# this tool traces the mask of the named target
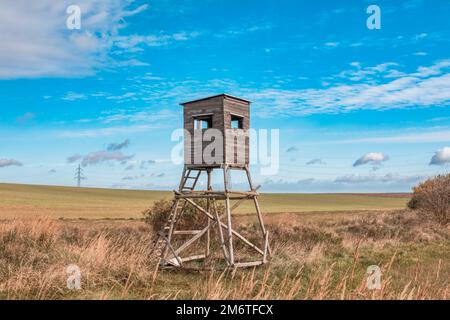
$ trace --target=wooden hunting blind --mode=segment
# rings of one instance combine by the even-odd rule
[[[250,121],[249,112],[250,102],[246,100],[228,95],[224,94],[187,102],[181,104],[184,108],[185,149],[185,163],[197,165],[219,165],[227,164],[234,167],[249,165],[249,142],[248,131],[250,127]],[[209,138],[214,139],[218,147],[213,149],[211,154],[207,147],[212,145],[207,143]],[[217,139],[222,139],[219,144]]]
[[[159,232],[154,245],[160,256],[160,267],[189,267],[188,263],[201,260],[204,268],[208,259],[212,261],[212,252],[215,247],[211,235],[215,235],[217,246],[221,251],[227,267],[250,267],[266,263],[270,254],[270,248],[268,240],[268,233],[265,228],[258,200],[258,188],[253,185],[249,169],[249,134],[250,124],[249,101],[224,94],[182,103],[184,115],[185,143],[184,141],[185,163],[178,190],[174,190],[174,201],[164,229]],[[253,243],[233,228],[232,213],[246,200],[253,201],[258,225],[259,242]],[[206,217],[204,224],[194,230],[181,230],[177,227],[183,225],[183,219],[187,218],[187,211],[193,211]],[[239,170],[244,173],[248,186],[248,190],[230,190],[230,170]],[[213,190],[212,174],[214,170],[220,170],[223,177],[220,182],[223,187]],[[202,253],[196,252],[186,256],[186,252],[192,251],[194,247],[198,250],[200,245]],[[206,180],[202,184],[202,172]],[[255,261],[254,254],[259,257]]]

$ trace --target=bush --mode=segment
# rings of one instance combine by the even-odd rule
[[[432,219],[443,225],[446,225],[450,223],[450,174],[445,175],[439,175],[423,182],[413,189],[413,195],[408,204],[409,208],[416,210],[419,215],[423,217]]]
[[[149,224],[155,232],[162,230],[167,221],[172,209],[173,201],[161,200],[154,203],[152,207],[143,212],[145,222]],[[177,229],[182,230],[190,230],[199,229],[205,227],[207,223],[207,216],[186,202],[184,210],[181,218],[177,224]],[[207,201],[204,199],[193,201],[206,210],[207,205]],[[224,206],[220,203],[216,202],[216,206],[219,213],[220,214],[224,212]],[[210,212],[214,212],[213,209],[212,200]],[[184,205],[180,202],[179,206],[180,208]]]

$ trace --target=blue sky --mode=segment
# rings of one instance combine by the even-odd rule
[[[429,176],[448,171],[450,160],[450,2],[438,0],[369,1],[170,1],[127,1],[123,0],[59,1],[44,0],[34,3],[24,0],[2,1],[0,6],[0,182],[73,185],[76,166],[82,162],[85,177],[84,186],[144,189],[173,189],[179,180],[182,167],[171,162],[170,153],[175,144],[170,138],[172,131],[182,125],[182,111],[179,102],[224,92],[251,100],[252,127],[256,129],[280,129],[280,171],[274,176],[262,176],[257,165],[253,167],[254,180],[264,185],[262,190],[278,192],[385,192],[408,191],[413,185]],[[68,30],[66,9],[71,3],[81,7],[81,30]],[[381,30],[368,30],[366,9],[372,3],[381,8]]]

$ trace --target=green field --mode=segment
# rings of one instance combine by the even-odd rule
[[[0,218],[31,217],[43,215],[58,218],[76,218],[95,219],[108,218],[112,219],[125,218],[141,218],[141,212],[155,201],[161,199],[168,199],[172,198],[172,193],[167,191],[149,191],[83,188],[27,185],[7,184],[0,184]],[[384,210],[404,208],[408,199],[407,195],[373,194],[368,195],[362,194],[262,194],[260,198],[263,213],[280,213],[321,212],[371,210]],[[247,213],[252,212],[252,202],[248,201],[239,207],[238,213]]]

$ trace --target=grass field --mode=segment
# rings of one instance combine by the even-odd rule
[[[141,212],[155,201],[172,197],[172,192],[117,190],[0,184],[0,280],[0,299],[260,299],[448,299],[450,291],[450,228],[423,221],[414,213],[404,208],[409,194],[262,194],[261,202],[273,255],[268,265],[234,272],[208,271],[194,273],[185,271],[157,271],[158,257],[149,254],[149,245],[156,232],[141,219]],[[255,216],[239,214],[233,220],[234,227],[251,240],[255,235]],[[378,265],[382,272],[382,289],[373,291],[366,288],[367,268],[371,265]],[[82,290],[70,290],[66,287],[67,267],[74,264],[80,267]],[[219,244],[213,232],[212,252],[220,253]],[[242,206],[240,213],[250,212],[250,206]],[[190,249],[193,253],[204,249],[196,245]]]
[[[164,191],[121,190],[65,187],[6,184],[0,184],[0,219],[19,217],[32,217],[44,215],[48,217],[74,219],[78,218],[91,219],[102,219],[106,218],[115,219],[142,218],[141,212],[148,207],[155,201],[161,199],[169,199],[173,196],[172,192]],[[368,195],[358,194],[262,194],[260,200],[263,213],[291,213],[318,212],[330,212],[380,210],[387,210],[404,208],[408,199],[408,195],[372,194]],[[253,212],[252,203],[248,202],[240,206],[237,213],[246,213]]]
[[[269,264],[255,269],[242,269],[235,271],[214,271],[192,272],[182,270],[166,271],[157,271],[157,257],[147,254],[154,231],[141,220],[78,220],[32,219],[6,220],[0,223],[0,299],[255,299],[259,300],[270,299],[449,299],[450,295],[450,229],[419,221],[413,213],[403,210],[392,211],[378,212],[362,216],[350,216],[334,221],[313,221],[306,223],[299,215],[287,217],[282,213],[278,222],[272,221],[267,222],[273,254]],[[378,265],[382,273],[382,289],[372,291],[366,287],[367,269],[369,265]],[[71,290],[66,287],[67,267],[73,264],[77,265],[81,273],[81,290]],[[238,230],[250,239],[254,236],[252,224],[241,220],[245,216],[240,216],[236,218]],[[213,241],[213,252],[220,253],[218,242]],[[200,248],[196,246],[191,250],[199,252]]]

